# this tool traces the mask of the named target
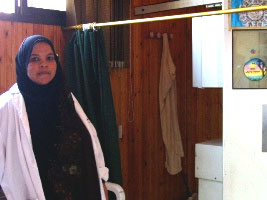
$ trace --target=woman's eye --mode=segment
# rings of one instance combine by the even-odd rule
[[[39,61],[39,57],[31,57],[30,60],[30,62],[34,62]]]
[[[55,60],[54,56],[48,56],[47,59],[49,61],[54,61]]]

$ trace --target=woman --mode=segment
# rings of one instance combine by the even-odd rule
[[[27,38],[23,41],[16,57],[16,65],[17,83],[12,86],[10,90],[0,96],[0,184],[8,200],[29,200],[37,199],[41,200],[45,199],[50,200],[69,200],[106,199],[104,189],[102,182],[108,180],[108,170],[105,166],[102,151],[94,128],[86,116],[81,107],[73,95],[69,92],[65,86],[62,70],[52,42],[43,36],[35,35]]]

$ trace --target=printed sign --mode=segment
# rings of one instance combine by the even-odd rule
[[[252,81],[258,81],[263,79],[263,78],[266,74],[266,66],[264,62],[260,59],[258,58],[254,58],[250,60],[244,65],[244,73],[247,78]]]

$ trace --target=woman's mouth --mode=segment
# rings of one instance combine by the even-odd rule
[[[47,71],[43,71],[36,73],[40,76],[45,75],[50,75],[51,73]]]

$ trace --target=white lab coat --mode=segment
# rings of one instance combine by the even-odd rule
[[[184,155],[178,119],[177,104],[176,74],[176,68],[171,57],[168,40],[168,36],[165,32],[163,35],[163,45],[161,65],[160,79],[159,88],[159,99],[160,109],[161,127],[162,131],[163,141],[165,145],[166,153],[166,160],[165,165],[168,172],[172,175],[179,173],[182,169],[182,164],[181,159]]]
[[[24,100],[16,84],[14,84],[9,90],[0,96],[0,184],[8,200],[45,200],[45,198],[37,165],[33,151],[29,124]],[[99,178],[99,182],[101,190],[101,194],[102,200],[106,199],[103,187],[102,180],[108,181],[108,170],[105,166],[103,154],[95,129],[85,114],[76,98],[73,96],[74,103],[76,111],[90,133],[92,140]]]

